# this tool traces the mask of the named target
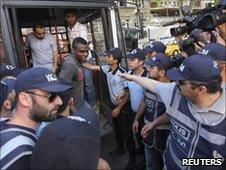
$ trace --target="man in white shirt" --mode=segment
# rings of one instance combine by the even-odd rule
[[[68,26],[67,29],[68,37],[70,42],[70,46],[71,45],[74,39],[74,38],[79,37],[81,37],[87,41],[87,30],[86,26],[82,24],[79,22],[78,21],[76,15],[75,10],[71,9],[67,9],[66,11],[65,9],[64,15],[65,13],[65,18],[67,22]]]

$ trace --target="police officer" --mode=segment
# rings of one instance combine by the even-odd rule
[[[122,54],[120,49],[119,48],[115,48],[107,52],[106,61],[107,59],[107,65],[100,66],[88,64],[87,63],[83,64],[83,66],[89,69],[95,70],[97,71],[101,71],[105,74],[107,78],[108,88],[110,96],[111,102],[111,108],[112,110],[111,114],[113,118],[113,122],[116,142],[117,144],[117,148],[111,152],[109,154],[110,157],[115,157],[122,154],[125,154],[124,143],[125,142],[127,150],[128,150],[129,154],[129,160],[126,166],[126,169],[133,169],[136,167],[135,154],[135,143],[133,137],[131,119],[130,115],[128,113],[125,108],[127,108],[127,101],[129,97],[128,91],[126,90],[127,88],[127,82],[122,78],[118,75],[126,72],[120,65],[120,64],[122,60]]]
[[[144,47],[144,51],[147,55],[149,59],[153,58],[159,53],[165,53],[166,48],[167,48],[162,42],[158,41],[155,41],[153,42],[148,46],[145,48]]]
[[[170,125],[166,124],[165,125],[161,125],[157,127],[143,140],[145,145],[146,166],[146,170],[161,170],[163,167],[163,152],[165,151],[166,143],[169,133],[169,126]],[[149,77],[155,80],[166,83],[170,83],[170,79],[166,76],[166,71],[171,68],[171,63],[170,59],[166,55],[162,53],[157,53],[156,58],[147,60],[145,63],[147,65],[147,69],[149,72]],[[148,90],[146,90],[145,96],[145,100],[144,104],[141,104],[141,108],[140,109],[144,111],[145,115],[145,124],[147,124],[162,115],[166,113],[166,108],[163,102],[160,97],[156,94]]]
[[[207,158],[220,159],[222,163],[226,156],[225,144],[226,134],[225,123],[226,125],[225,91],[221,86],[221,79],[219,66],[213,59],[201,54],[196,54],[185,59],[179,69],[172,69],[167,72],[167,76],[177,82],[167,84],[158,82],[154,80],[130,75],[123,75],[125,78],[136,81],[149,90],[154,92],[161,97],[166,107],[166,111],[170,117],[171,131],[167,143],[167,147],[164,156],[164,165],[165,169],[172,169],[177,170],[186,168],[188,167],[182,166],[182,158]],[[147,137],[149,131],[157,125],[167,122],[167,116],[165,113],[165,119],[159,118],[156,119],[142,129],[142,133],[143,137]],[[203,168],[200,164],[196,166],[191,166],[192,169],[198,169]],[[205,169],[223,169],[223,167],[205,167]]]
[[[15,87],[16,97],[16,106],[12,116],[10,119],[3,122],[1,122],[0,140],[0,156],[1,154],[0,163],[0,169],[30,169],[30,157],[37,138],[35,134],[35,130],[42,121],[49,121],[54,119],[57,115],[57,107],[63,103],[57,93],[71,88],[71,86],[64,85],[60,84],[55,74],[52,73],[49,69],[36,67],[26,70],[19,74],[17,78]]]

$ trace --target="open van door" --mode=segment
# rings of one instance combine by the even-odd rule
[[[46,26],[46,31],[54,35],[58,45],[59,57],[64,57],[70,50],[64,45],[63,41],[67,40],[65,19],[63,11],[66,9],[76,9],[78,14],[78,19],[82,24],[86,24],[88,28],[88,41],[92,41],[97,57],[96,62],[102,62],[104,57],[105,51],[109,50],[114,47],[119,47],[122,51],[124,55],[124,61],[126,61],[126,56],[125,47],[119,15],[118,9],[113,0],[11,0],[13,1],[5,0],[0,0],[0,19],[1,37],[0,45],[4,47],[6,63],[17,67],[18,68],[25,68],[29,67],[29,60],[23,48],[25,36],[32,31],[33,22],[40,21]],[[109,112],[111,111],[109,106],[110,100],[107,88],[107,84],[104,75],[96,72],[94,78],[96,83],[98,100],[100,103],[100,113],[105,116],[108,121],[110,121],[110,116]]]

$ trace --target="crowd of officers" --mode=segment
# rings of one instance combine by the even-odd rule
[[[140,169],[155,170],[168,169],[172,170],[187,169],[225,169],[226,149],[226,117],[225,100],[226,47],[223,41],[201,45],[196,54],[190,56],[186,56],[178,68],[172,63],[169,57],[164,54],[166,47],[163,43],[157,41],[153,42],[144,49],[135,49],[127,55],[129,70],[125,70],[121,65],[123,57],[120,49],[116,47],[106,53],[106,59],[107,65],[95,65],[86,63],[89,52],[88,42],[83,38],[77,35],[71,43],[72,50],[62,63],[59,73],[55,73],[57,69],[55,63],[54,52],[46,67],[44,59],[38,66],[33,59],[33,67],[25,70],[20,70],[8,65],[1,65],[1,118],[0,169],[110,169],[109,165],[105,160],[100,158],[100,128],[98,114],[93,111],[92,106],[86,102],[84,94],[84,68],[99,71],[106,75],[111,104],[111,114],[113,121],[116,149],[109,153],[109,157],[116,157],[128,151],[128,162],[124,168],[130,170]],[[37,48],[45,48],[50,41],[44,34],[41,39],[37,39],[37,28],[42,31],[43,27],[39,24],[35,28],[29,42],[34,53],[33,58],[37,55],[42,58],[46,55],[37,53]],[[212,159],[211,164],[216,159],[220,159],[222,164],[217,166],[205,164],[200,164],[187,166],[182,164],[183,158]],[[137,163],[137,150],[144,154],[144,165],[139,167]],[[54,45],[50,45],[51,49],[55,49]],[[43,47],[42,40],[46,41]],[[135,148],[138,142],[138,149]],[[74,15],[73,11],[70,15]]]

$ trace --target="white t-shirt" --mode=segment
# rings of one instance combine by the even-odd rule
[[[78,22],[76,22],[76,23],[72,28],[72,30],[68,25],[67,30],[69,39],[71,46],[73,41],[76,37],[81,37],[85,39],[87,42],[87,30],[86,26]]]

